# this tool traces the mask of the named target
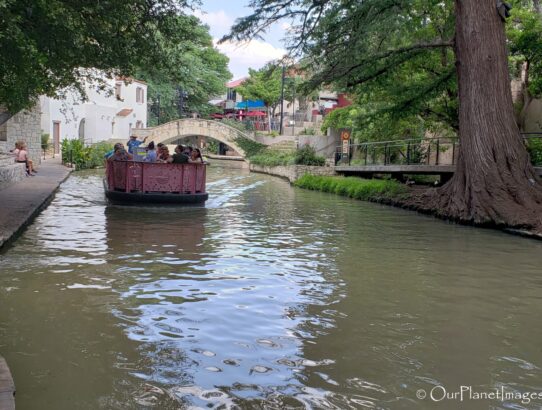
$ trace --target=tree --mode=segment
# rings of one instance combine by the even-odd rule
[[[176,20],[183,17],[188,18],[182,11],[192,0],[121,0],[99,1],[49,0],[28,1],[24,0],[0,0],[0,100],[0,105],[4,105],[12,112],[31,106],[39,95],[55,96],[62,88],[74,86],[84,93],[84,80],[99,78],[96,71],[87,69],[97,69],[110,75],[132,76],[138,66],[160,65],[168,61],[163,39],[167,39],[170,44],[179,44],[191,37],[191,26],[187,24],[180,30]]]
[[[249,77],[237,88],[237,92],[246,99],[257,100],[262,100],[267,108],[271,110],[270,114],[274,118],[277,107],[280,103],[281,96],[282,72],[281,68],[277,64],[270,63],[258,70],[249,69]]]
[[[291,54],[302,54],[311,58],[314,72],[309,84],[315,86],[324,83],[336,83],[347,89],[353,89],[376,79],[391,80],[398,70],[418,59],[452,47],[458,84],[460,153],[454,177],[443,187],[411,202],[414,207],[462,222],[511,226],[542,231],[542,188],[532,166],[515,122],[509,80],[504,23],[494,0],[455,0],[453,6],[451,1],[425,0],[306,1],[252,0],[254,13],[236,22],[229,37],[244,38],[256,36],[270,24],[284,18],[291,18],[294,24],[289,44]],[[439,10],[455,15],[454,30],[450,37],[436,36],[425,29],[429,22],[425,10]],[[448,58],[448,52],[441,51],[442,59]],[[444,73],[437,78],[443,79],[451,74]]]
[[[148,83],[148,102],[154,102],[154,108],[150,110],[149,125],[158,125],[157,103],[159,99],[160,119],[160,124],[179,118],[179,92],[184,93],[184,105],[183,109],[184,113],[196,112],[202,115],[206,115],[213,111],[214,107],[209,105],[208,101],[214,96],[222,94],[226,89],[225,84],[231,77],[228,67],[228,58],[217,50],[214,46],[207,27],[194,17],[183,16],[178,18],[177,22],[180,31],[185,30],[184,25],[188,24],[191,31],[191,36],[181,43],[173,44],[165,39],[163,46],[167,52],[169,63],[161,65],[143,66],[137,70],[137,77],[144,80]]]
[[[517,123],[521,130],[525,131],[525,121],[527,111],[534,98],[538,98],[542,96],[542,16],[539,3],[535,2],[516,1],[514,4],[515,8],[513,17],[507,26],[507,33],[510,45],[511,55],[513,66],[517,67],[515,75],[521,86],[519,97],[515,103],[517,111]]]

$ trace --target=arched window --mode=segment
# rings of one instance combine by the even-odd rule
[[[83,118],[80,122],[78,130],[78,134],[79,140],[83,142],[85,138],[85,119]]]

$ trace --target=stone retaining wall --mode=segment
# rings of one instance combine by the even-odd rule
[[[16,163],[12,161],[10,164],[6,164],[2,165],[0,162],[0,190],[5,188],[10,185],[26,178],[26,172],[24,163]]]
[[[40,164],[41,146],[41,112],[38,104],[32,108],[33,109],[20,111],[12,117],[6,122],[0,126],[0,151],[7,153],[14,148],[14,145],[17,140],[22,140],[27,143],[29,156],[36,165]],[[6,109],[0,108],[1,112]]]
[[[263,173],[281,177],[288,179],[292,183],[294,182],[305,174],[327,176],[334,176],[336,173],[333,167],[323,166],[290,165],[286,166],[263,166],[250,163],[249,168],[252,173],[253,172]]]

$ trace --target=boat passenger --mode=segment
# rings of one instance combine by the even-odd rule
[[[184,154],[184,147],[181,145],[177,145],[175,149],[175,154],[174,154],[166,161],[169,163],[182,164],[187,163],[189,162],[189,158],[188,156]]]
[[[133,156],[130,153],[126,152],[125,148],[120,143],[115,149],[114,154],[107,159],[109,161],[124,161],[133,160]]]
[[[190,146],[186,146],[183,152],[185,152],[183,153],[189,157],[190,158],[191,156],[191,152],[192,154],[193,148]]]
[[[167,146],[162,144],[162,145],[159,149],[157,155],[157,160],[160,162],[167,162],[170,156],[169,150]]]
[[[114,153],[117,148],[117,147],[121,147],[124,146],[120,143],[116,143],[113,148],[113,149],[107,152],[104,156],[104,157],[106,160],[110,158]]]
[[[155,145],[153,141],[152,141],[148,144],[147,149],[147,153],[144,159],[145,162],[156,162],[157,158],[157,153],[155,149]]]
[[[139,147],[140,145],[146,141],[147,137],[146,137],[141,141],[137,139],[137,136],[133,135],[131,135],[129,140],[127,143],[128,148],[128,152],[131,154],[135,154],[134,153],[135,148]]]
[[[199,164],[204,163],[200,150],[198,148],[194,148],[192,152],[189,161],[191,163],[197,163]]]

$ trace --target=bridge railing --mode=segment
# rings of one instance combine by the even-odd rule
[[[335,165],[342,165],[456,165],[459,149],[459,139],[455,136],[445,138],[423,138],[360,143],[349,145],[348,153],[344,153],[342,145],[337,147],[335,155]],[[542,165],[542,133],[523,133],[522,135],[534,165]]]
[[[139,192],[146,193],[153,192],[185,194],[206,193],[206,164],[188,164],[154,163],[130,161],[106,161],[106,175],[109,189],[112,190],[126,192]]]

